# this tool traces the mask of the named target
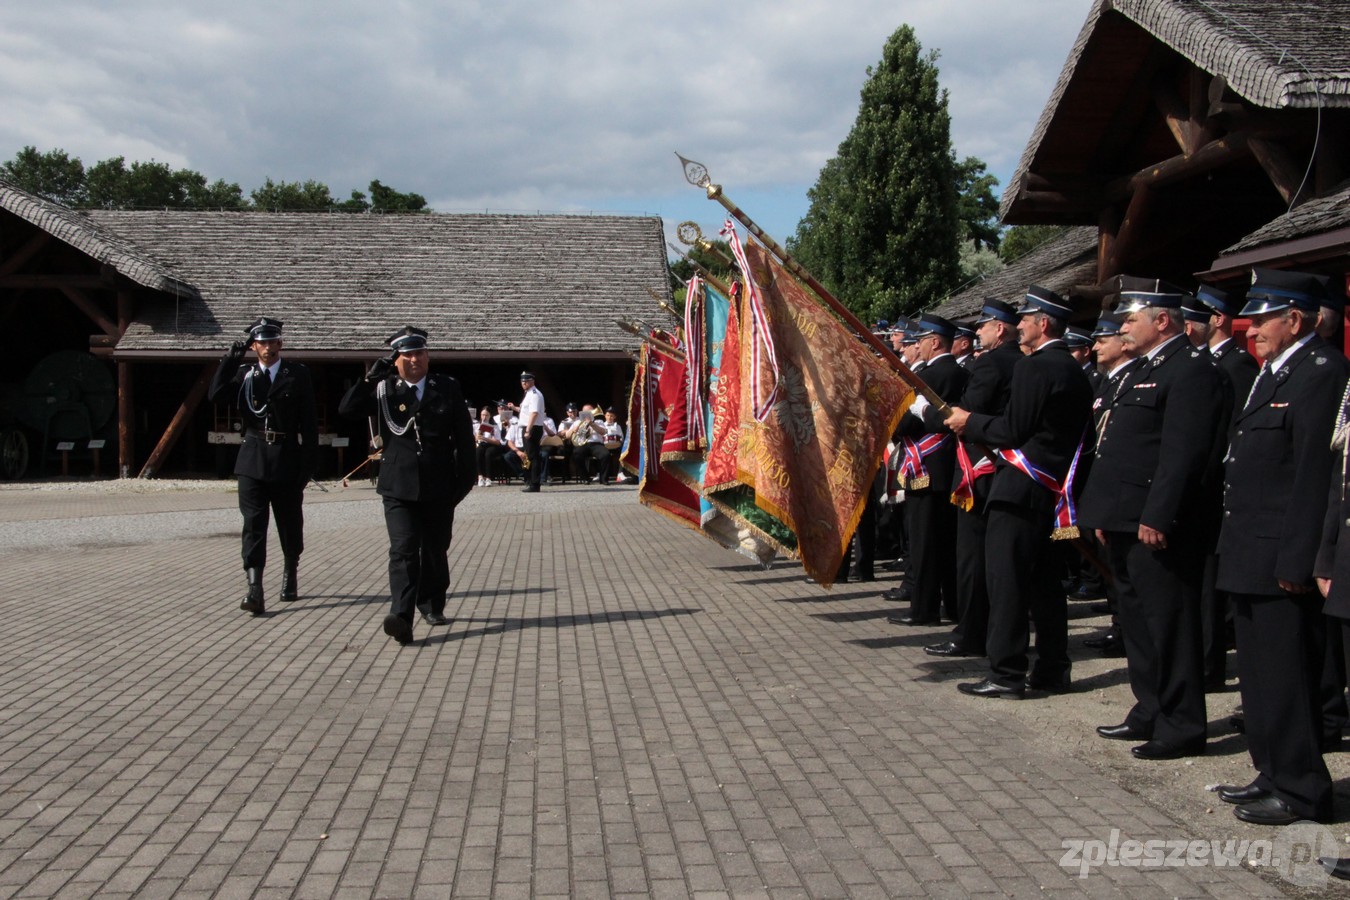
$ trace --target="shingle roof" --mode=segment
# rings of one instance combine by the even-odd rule
[[[936,314],[952,319],[965,318],[979,312],[986,298],[995,298],[1019,303],[1029,285],[1038,284],[1066,296],[1075,285],[1094,284],[1097,279],[1097,246],[1098,234],[1096,226],[1080,226],[1071,228],[966,290],[947,299],[936,310]]]
[[[0,180],[0,207],[94,259],[110,266],[121,275],[142,286],[165,292],[192,295],[194,290],[184,283],[170,270],[122,237],[99,226],[81,213],[31,194],[4,180]]]
[[[1285,214],[1273,220],[1224,250],[1221,257],[1246,251],[1269,244],[1278,243],[1350,227],[1350,185],[1339,192],[1303,203]]]
[[[1350,107],[1350,5],[1344,0],[1101,0],[1092,7],[1002,199],[1001,214],[1006,217],[1020,193],[1088,45],[1105,15],[1122,15],[1204,71],[1224,77],[1231,90],[1254,105],[1268,109],[1328,107]]]
[[[650,316],[655,304],[646,289],[671,299],[661,219],[649,217],[542,215],[397,215],[196,211],[91,211],[93,224],[135,242],[196,287],[202,300],[139,304],[135,320],[119,343],[118,350],[214,350],[241,336],[257,315],[265,314],[285,321],[288,346],[306,351],[379,350],[387,336],[404,323],[428,329],[433,349],[484,351],[542,350],[619,351],[636,346],[636,339],[615,327],[613,319],[639,311]]]

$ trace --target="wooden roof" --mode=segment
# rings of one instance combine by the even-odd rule
[[[177,278],[174,273],[120,235],[98,225],[83,214],[29,193],[0,178],[0,208],[31,224],[137,284],[154,290],[190,296],[196,295],[194,289]]]
[[[1128,175],[1177,153],[1176,140],[1154,106],[1160,80],[1175,76],[1185,63],[1223,80],[1214,84],[1258,108],[1306,116],[1309,139],[1318,123],[1310,109],[1350,110],[1350,4],[1336,0],[1099,0],[1089,14],[1002,199],[1001,215],[1011,223],[1051,222],[1087,224],[1101,207],[1101,194],[1107,179]],[[1071,201],[1056,213],[1023,201],[1028,190],[1064,194]],[[1170,86],[1185,100],[1187,86],[1175,83]]]
[[[1090,226],[1073,227],[987,277],[974,286],[947,299],[934,311],[939,315],[952,319],[966,319],[978,313],[988,297],[1019,305],[1029,285],[1037,284],[1055,291],[1066,297],[1072,294],[1075,286],[1096,283],[1097,229]]]
[[[1304,203],[1275,219],[1223,250],[1211,265],[1210,272],[1202,273],[1205,280],[1220,280],[1243,275],[1253,266],[1275,265],[1294,267],[1310,266],[1319,270],[1324,263],[1331,263],[1331,270],[1344,273],[1350,266],[1350,188],[1348,184],[1339,191]]]
[[[379,351],[390,333],[406,323],[427,329],[433,351],[622,351],[636,346],[636,339],[613,325],[619,316],[651,315],[655,307],[648,288],[669,301],[670,293],[661,219],[652,217],[553,215],[330,214],[167,210],[163,211],[91,211],[83,215],[94,229],[123,238],[196,290],[197,296],[176,295],[138,304],[135,319],[117,345],[117,352],[218,350],[244,335],[247,325],[263,314],[283,320],[289,348],[305,351]]]

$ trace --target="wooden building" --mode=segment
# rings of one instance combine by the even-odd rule
[[[519,371],[532,369],[554,415],[569,401],[622,404],[628,386],[637,339],[614,326],[621,317],[660,318],[654,298],[671,299],[661,220],[650,217],[539,215],[397,215],[187,211],[73,211],[0,183],[0,384],[17,384],[46,355],[58,350],[87,351],[115,369],[116,413],[108,446],[122,475],[221,469],[225,462],[206,436],[230,427],[203,397],[212,371],[225,350],[263,313],[285,321],[286,356],[309,364],[315,372],[325,435],[364,453],[364,424],[335,421],[339,395],[385,349],[384,338],[406,323],[429,330],[434,367],[458,376],[473,404],[519,398]]]
[[[1298,212],[1342,195],[1350,178],[1350,4],[1336,0],[1099,0],[1091,9],[1001,202],[1004,223],[1092,226],[1096,229],[1096,275],[1069,290],[1081,298],[1101,299],[1100,285],[1120,273],[1162,278],[1191,287],[1198,277],[1232,281],[1242,267],[1257,264],[1345,274],[1346,254],[1242,255],[1248,249],[1280,243],[1259,236],[1273,226],[1290,239],[1317,227],[1313,217]],[[943,303],[942,309],[958,316],[988,292],[979,285]]]

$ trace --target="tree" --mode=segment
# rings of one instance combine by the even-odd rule
[[[381,184],[380,180],[373,180],[369,186],[371,201],[370,206],[372,211],[383,212],[401,212],[420,211],[426,208],[427,200],[419,194],[413,193],[403,193]]]
[[[987,247],[982,247],[975,239],[963,242],[960,253],[960,266],[963,285],[984,277],[1003,268],[1006,264],[995,251]]]
[[[1043,244],[1059,236],[1067,230],[1065,226],[1045,225],[1021,225],[1010,228],[1004,235],[999,250],[999,255],[1005,262],[1010,263],[1024,256]]]
[[[69,157],[64,150],[56,149],[41,154],[32,146],[25,146],[13,159],[0,166],[0,176],[21,189],[54,202],[74,207],[83,205],[85,197],[85,169],[80,159]]]
[[[307,180],[303,182],[274,182],[267,176],[263,185],[252,192],[251,196],[254,207],[261,210],[288,211],[301,211],[308,212],[333,210],[336,204],[327,185],[314,180]]]
[[[954,165],[957,178],[957,194],[958,214],[964,227],[964,239],[975,242],[978,248],[995,250],[999,247],[1001,228],[998,217],[999,204],[992,189],[999,183],[996,177],[987,173],[987,165],[976,157],[967,157]]]
[[[911,26],[901,26],[886,42],[880,63],[868,71],[855,124],[808,194],[811,204],[788,248],[857,315],[865,320],[892,319],[935,302],[960,280],[958,254],[963,230],[957,207],[957,172],[951,148],[947,92],[939,87],[935,53],[924,54]]]

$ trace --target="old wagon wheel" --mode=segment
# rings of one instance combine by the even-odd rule
[[[29,460],[29,451],[27,438],[23,431],[13,426],[0,430],[0,477],[10,481],[21,478],[26,472]]]

